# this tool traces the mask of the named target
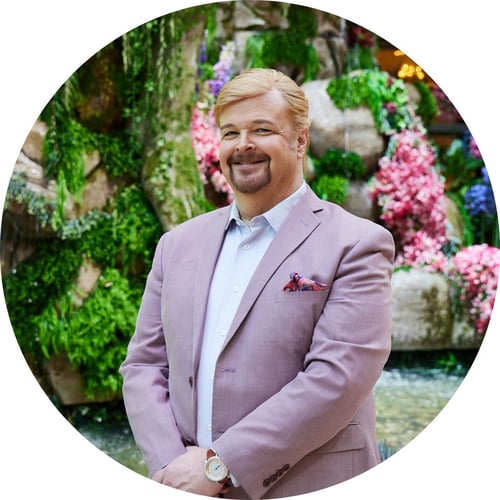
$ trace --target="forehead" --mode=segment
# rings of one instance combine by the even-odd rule
[[[242,99],[227,105],[222,111],[220,117],[220,124],[221,128],[249,122],[256,123],[268,122],[269,123],[278,123],[282,124],[288,120],[290,120],[286,102],[281,93],[274,89],[266,93],[252,97]]]

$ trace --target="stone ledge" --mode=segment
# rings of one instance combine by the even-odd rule
[[[392,350],[397,351],[437,350],[444,349],[475,349],[480,347],[482,339],[467,322],[453,316],[450,295],[450,286],[444,275],[437,273],[432,273],[411,269],[412,270],[395,272],[392,279],[393,297],[393,317]]]

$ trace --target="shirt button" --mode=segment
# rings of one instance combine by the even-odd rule
[[[220,329],[220,334],[221,336],[225,336],[227,335],[227,331],[226,329],[222,329],[221,331]]]
[[[208,430],[211,431],[212,430],[212,426],[210,423],[208,426]]]
[[[239,286],[235,285],[236,286],[233,286],[232,290],[234,293],[238,293],[239,291]]]
[[[249,244],[245,244],[243,248],[246,250],[247,250],[251,247],[250,246]]]

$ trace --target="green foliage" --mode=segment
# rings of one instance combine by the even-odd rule
[[[42,240],[37,244],[36,253],[13,269],[4,277],[4,287],[6,302],[13,328],[21,348],[36,371],[40,371],[43,363],[43,358],[64,350],[73,364],[83,370],[88,391],[115,390],[119,379],[116,372],[132,331],[147,271],[149,270],[155,245],[161,233],[161,227],[144,194],[137,186],[132,185],[123,189],[109,207],[109,213],[90,212],[86,218],[67,221],[60,238]],[[81,309],[77,309],[73,301],[74,284],[85,255],[105,269],[96,292],[87,299]],[[102,282],[118,284],[109,292]],[[116,267],[120,268],[121,278],[116,278]],[[80,334],[84,330],[87,346]],[[89,326],[83,329],[82,322],[88,322]],[[93,216],[92,224],[86,224]],[[64,235],[73,237],[65,239]]]
[[[190,102],[173,117],[162,111],[169,109],[179,90],[183,34],[193,21],[190,8],[171,16],[164,16],[133,30],[111,43],[77,71],[57,92],[42,112],[41,117],[48,127],[43,148],[45,176],[55,182],[56,198],[45,198],[27,189],[26,179],[21,175],[12,178],[5,201],[23,204],[41,227],[51,226],[55,233],[54,238],[37,241],[35,253],[4,277],[4,289],[11,322],[23,352],[37,375],[41,375],[44,358],[65,351],[73,366],[83,372],[87,392],[98,393],[118,390],[121,380],[117,372],[133,329],[141,295],[157,241],[162,231],[159,220],[140,186],[145,150],[162,137],[166,127],[179,131],[181,126],[189,127]],[[86,155],[96,151],[100,154],[101,166],[115,185],[115,191],[103,210],[92,210],[80,217],[67,220],[65,205],[69,192],[78,205],[84,188]],[[85,256],[103,271],[98,285],[82,304],[75,300],[75,284]],[[194,152],[190,162],[184,150],[162,164],[163,181],[171,182],[173,161],[181,163],[177,176],[182,183],[189,164],[197,176]],[[215,6],[196,10],[198,17],[210,12],[209,31],[213,35]]]
[[[205,46],[206,64],[203,64],[201,68],[202,73],[199,80],[203,81],[213,78],[213,65],[218,61],[220,53],[221,41],[216,38],[217,30],[217,5],[215,4],[205,6],[206,12]]]
[[[474,361],[476,354],[476,350],[460,350],[458,351],[448,350],[442,351],[392,351],[386,364],[385,369],[399,369],[424,371],[428,371],[430,376],[435,370],[443,371],[450,374],[465,375]]]
[[[131,185],[123,188],[114,200],[110,200],[108,216],[100,219],[95,227],[83,235],[82,248],[86,255],[103,268],[110,267],[118,267],[126,274],[142,275],[150,267],[153,252],[157,241],[162,232],[160,224],[143,191],[136,185]]]
[[[318,176],[326,175],[333,176],[340,176],[350,180],[358,180],[362,179],[366,172],[366,168],[361,158],[357,153],[337,148],[330,148],[320,159],[315,161],[315,171]]]
[[[345,200],[348,194],[349,186],[349,182],[345,177],[337,176],[322,175],[310,185],[313,190],[321,199],[333,202],[341,205]]]
[[[360,156],[355,153],[338,148],[331,148],[319,159],[313,160],[315,169],[315,179],[311,184],[312,189],[321,199],[330,201],[342,205],[347,198],[349,191],[349,181],[362,179],[366,172],[366,168]]]
[[[327,88],[327,92],[335,106],[341,110],[350,109],[366,105],[371,111],[378,131],[387,135],[412,127],[412,119],[408,109],[409,101],[407,90],[402,80],[394,78],[387,73],[377,70],[363,70],[351,76],[345,75],[330,80]]]
[[[11,178],[8,187],[6,195],[5,206],[6,206],[13,201],[26,207],[27,213],[34,216],[37,222],[42,228],[47,226],[51,222],[51,217],[56,208],[56,203],[52,200],[47,200],[45,197],[39,196],[31,190],[27,189],[27,183],[25,178],[22,174],[14,173]]]
[[[454,139],[449,148],[439,154],[439,160],[438,167],[441,173],[445,177],[446,183],[446,190],[457,192],[463,188],[467,188],[474,182],[478,175],[478,172],[484,164],[483,158],[478,158],[465,154],[463,141],[459,139]]]
[[[355,70],[362,69],[378,69],[378,62],[374,54],[373,48],[369,47],[363,47],[357,44],[353,47],[349,48],[349,49],[346,55],[345,66],[345,73]]]
[[[136,133],[135,135],[132,131],[125,130],[121,131],[117,131],[114,135],[101,133],[95,135],[95,142],[96,148],[100,153],[102,158],[102,162],[108,175],[113,178],[119,179],[128,178],[135,181],[140,179],[141,159],[141,151],[142,147]]]
[[[425,82],[418,81],[413,83],[419,94],[420,100],[417,106],[416,113],[421,117],[423,124],[427,126],[434,118],[438,112],[437,102],[435,96],[431,91],[429,87]]]
[[[288,5],[287,16],[290,27],[286,30],[270,30],[252,35],[246,42],[245,53],[250,67],[275,67],[280,64],[291,65],[304,70],[304,77],[306,81],[314,79],[319,69],[319,59],[316,51],[309,41],[316,34],[317,22],[314,10],[296,5]]]
[[[14,173],[9,184],[6,197],[6,205],[13,201],[26,207],[28,214],[33,215],[36,221],[42,229],[50,225],[55,232],[57,236],[63,240],[70,239],[78,239],[85,233],[97,225],[99,220],[107,217],[107,214],[93,210],[82,216],[74,219],[66,220],[64,211],[62,211],[60,206],[61,200],[57,203],[52,199],[39,195],[27,188],[27,184],[26,180],[22,174]],[[57,186],[59,191],[64,191],[65,181],[61,179]],[[58,192],[58,196],[64,197],[64,193]]]
[[[84,377],[86,392],[91,396],[103,393],[115,393],[121,388],[121,379],[118,369],[125,356],[128,342],[134,330],[136,318],[143,287],[132,286],[127,279],[116,269],[107,269],[99,279],[97,286],[90,296],[86,298],[81,306],[75,304],[72,294],[64,294],[57,299],[51,300],[42,313],[36,319],[35,323],[39,330],[41,350],[47,358],[54,354],[66,352],[73,367],[80,368]]]
[[[495,246],[499,246],[498,222],[497,215],[492,213],[470,214],[465,205],[466,194],[472,186],[478,182],[484,162],[482,158],[468,154],[463,139],[454,139],[448,149],[440,152],[437,164],[438,169],[445,179],[445,188],[446,194],[455,204],[459,210],[463,223],[462,246],[486,243]]]
[[[44,239],[37,242],[36,253],[21,263],[4,276],[3,282],[6,304],[13,329],[23,352],[37,368],[41,363],[41,354],[37,328],[35,326],[36,318],[46,308],[49,301],[55,298],[63,296],[70,290],[72,280],[76,278],[83,259],[79,242],[74,240],[62,241],[55,239]]]
[[[63,108],[58,105],[57,94],[50,106],[54,113],[49,122],[49,127],[44,141],[43,150],[45,161],[45,173],[48,178],[55,179],[78,199],[81,195],[85,181],[84,170],[84,154],[94,149],[94,141],[91,133],[77,121],[66,114]]]

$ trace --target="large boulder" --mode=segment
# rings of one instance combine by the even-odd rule
[[[448,281],[441,273],[431,273],[412,269],[408,271],[402,270],[395,272],[392,279],[393,299],[393,329],[392,336],[393,350],[425,350],[450,348],[452,325],[453,324]]]
[[[392,338],[392,349],[396,351],[405,351],[451,349],[476,349],[480,347],[482,338],[465,320],[454,316],[451,303],[449,282],[443,274],[427,272],[415,269],[407,271],[401,270],[394,273],[392,280],[392,295],[393,299],[392,308],[393,323]]]
[[[378,131],[371,112],[368,107],[364,106],[351,109],[341,110],[334,105],[326,90],[330,79],[305,82],[302,87],[309,102],[311,123],[310,132],[310,149],[313,156],[320,159],[330,148],[339,148],[357,153],[363,161],[368,171],[372,172],[376,169],[379,159],[385,151],[385,142],[383,137]]]

